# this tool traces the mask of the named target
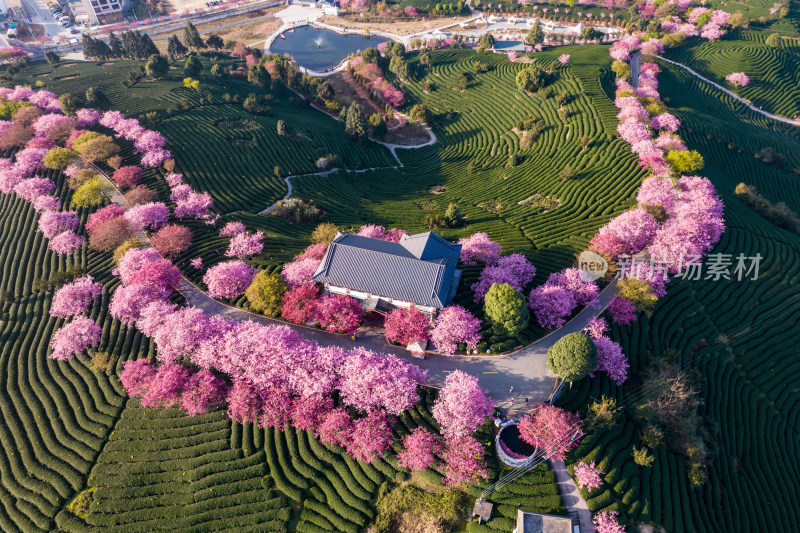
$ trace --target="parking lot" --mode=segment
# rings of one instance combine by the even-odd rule
[[[66,13],[65,14],[56,2],[45,2],[45,0],[21,0],[22,7],[29,24],[41,26],[42,30],[41,39],[62,42],[66,41],[70,38],[80,38],[81,34],[82,26],[76,26],[71,23]]]

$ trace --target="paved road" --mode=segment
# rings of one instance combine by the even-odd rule
[[[364,327],[360,329],[355,342],[348,336],[331,334],[317,329],[289,324],[222,303],[212,298],[183,276],[178,290],[186,299],[188,304],[202,309],[210,314],[217,314],[241,321],[252,320],[264,324],[289,326],[308,338],[321,344],[339,346],[344,348],[363,347],[374,351],[393,354],[407,359],[428,372],[428,384],[441,387],[448,374],[455,370],[461,370],[478,377],[480,385],[489,391],[498,405],[516,414],[525,413],[528,407],[546,400],[553,391],[556,376],[549,371],[546,364],[548,348],[564,335],[582,330],[591,318],[597,316],[610,302],[616,294],[616,286],[613,282],[601,292],[595,304],[584,309],[574,318],[561,328],[530,345],[513,353],[501,356],[444,356],[437,354],[430,354],[423,360],[412,358],[407,350],[388,344],[381,330]],[[114,203],[126,209],[130,208],[122,194],[99,168],[95,167],[105,183],[104,191]],[[141,241],[150,246],[149,239],[139,230],[136,235]]]
[[[591,533],[596,530],[592,522],[592,514],[588,507],[586,500],[584,500],[577,486],[567,470],[564,462],[559,460],[549,460],[550,464],[556,478],[556,482],[561,496],[563,505],[573,512],[577,514],[580,522],[580,529],[581,533]]]
[[[631,72],[631,84],[634,88],[638,88],[640,63],[641,52],[637,50],[630,57],[629,61]]]
[[[691,74],[707,83],[708,83],[719,89],[746,106],[751,110],[775,120],[796,126],[800,126],[800,120],[795,120],[772,114],[754,106],[749,102],[730,90],[720,85],[701,75],[689,67],[675,61],[667,59],[661,56],[658,56],[659,59],[679,67],[687,71]]]

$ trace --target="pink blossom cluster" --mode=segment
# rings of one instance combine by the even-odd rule
[[[451,355],[455,354],[459,344],[463,343],[468,350],[476,350],[481,337],[480,332],[481,321],[464,308],[457,305],[452,305],[441,310],[436,319],[435,325],[430,335],[434,345],[439,352],[446,355]]]
[[[750,81],[749,77],[743,72],[735,72],[726,76],[725,79],[736,87],[744,87],[749,85]]]
[[[405,97],[403,92],[384,80],[381,76],[373,82],[372,87],[373,92],[381,96],[381,97],[385,102],[394,107],[401,107],[405,102]]]
[[[496,264],[485,267],[480,275],[479,281],[473,284],[470,289],[474,291],[474,296],[473,300],[477,302],[483,299],[493,284],[508,284],[516,290],[522,292],[527,284],[534,278],[536,271],[535,267],[521,254],[510,254],[512,255],[500,257]]]
[[[619,522],[617,517],[619,513],[616,511],[603,511],[596,513],[593,517],[593,523],[597,533],[625,533],[625,529]]]
[[[130,397],[141,397],[143,406],[154,407],[181,406],[190,416],[207,412],[216,405],[223,403],[227,392],[226,382],[204,369],[193,373],[186,367],[172,363],[162,364],[157,368],[144,359],[123,362],[123,370],[120,375],[120,380]]]
[[[482,262],[486,265],[491,265],[496,264],[499,259],[502,252],[502,248],[500,244],[490,240],[488,235],[484,232],[480,232],[461,239],[457,243],[461,245],[460,260],[467,265],[474,265],[478,262]]]
[[[59,360],[67,360],[89,348],[95,347],[99,344],[102,332],[102,328],[96,325],[94,321],[84,316],[76,316],[73,320],[54,332],[50,343],[52,350],[50,357]]]
[[[207,270],[203,280],[208,288],[208,292],[214,298],[220,298],[231,299],[243,294],[252,281],[256,273],[256,269],[239,260],[232,260],[215,265]]]
[[[109,309],[113,317],[128,325],[133,323],[141,318],[143,309],[154,302],[165,302],[176,288],[180,278],[180,272],[167,260],[162,258],[158,252],[151,248],[130,248],[120,260],[118,268],[113,273],[121,278],[122,286],[116,288],[112,297]]]
[[[652,240],[658,229],[658,223],[654,217],[644,209],[638,208],[624,212],[614,218],[601,228],[591,242],[590,247],[602,255],[607,255],[616,260],[620,254],[634,254],[642,251]]]
[[[241,222],[236,221],[232,221],[225,224],[218,234],[221,236],[233,237],[236,235],[242,233],[246,231],[246,226]],[[173,190],[176,188],[173,186]]]
[[[570,56],[569,54],[562,54],[558,57],[558,61],[563,65],[565,65],[569,62]]]
[[[586,488],[590,493],[592,489],[599,488],[603,482],[602,478],[603,472],[593,461],[587,464],[583,461],[579,461],[574,467],[574,474],[579,488]]]
[[[583,433],[580,428],[581,420],[577,415],[555,406],[547,404],[541,404],[533,408],[531,413],[522,419],[518,426],[521,439],[531,445],[540,448],[548,459],[564,460],[566,452],[577,444]]]
[[[76,110],[76,115],[78,126],[85,127],[94,125],[98,123],[101,117],[100,113],[96,110],[91,108],[84,108]]]
[[[102,290],[102,285],[94,281],[93,277],[88,275],[77,279],[59,288],[55,293],[49,313],[53,316],[65,318],[71,316],[82,314],[87,310],[93,299],[100,295]]]
[[[415,342],[422,342],[427,341],[429,335],[428,330],[430,324],[430,320],[427,316],[413,306],[406,308],[395,308],[386,316],[384,325],[386,338],[391,342],[396,342],[404,346],[408,345]]]
[[[169,219],[169,209],[163,202],[151,202],[149,203],[136,205],[125,212],[124,217],[134,226],[140,229],[145,229],[152,232],[156,231],[165,225]]]
[[[640,40],[634,36],[628,35],[613,44],[610,51],[611,59],[626,61],[630,59],[630,54],[640,48]]]
[[[542,327],[547,329],[561,327],[577,306],[586,306],[593,301],[600,291],[594,281],[585,281],[581,278],[580,271],[575,268],[569,268],[562,271],[551,274],[544,284],[532,290],[529,295],[528,306],[532,309],[537,320]]]
[[[282,279],[291,287],[297,287],[303,285],[314,283],[312,277],[319,265],[321,258],[317,259],[310,257],[297,256],[301,259],[296,258],[293,262],[285,264],[282,269]]]
[[[240,259],[245,259],[254,255],[261,253],[264,245],[263,241],[264,233],[260,231],[252,234],[244,232],[234,235],[229,244],[228,248],[224,254],[229,257],[236,257]]]
[[[627,380],[629,364],[627,358],[624,354],[620,345],[605,336],[601,336],[592,338],[597,350],[597,366],[593,372],[604,371],[617,385],[621,385]]]
[[[441,427],[441,432],[444,438],[444,447],[439,454],[443,468],[445,484],[452,486],[488,478],[483,446],[472,436],[477,429],[493,411],[495,403],[478,384],[478,379],[459,370],[448,375],[431,412]]]

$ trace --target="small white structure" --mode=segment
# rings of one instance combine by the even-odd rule
[[[458,25],[462,28],[466,28],[468,26],[468,22],[467,21],[463,21]],[[0,0],[1,1],[3,0]]]
[[[511,24],[516,24],[517,22],[517,21],[516,17],[512,16],[508,18],[508,23]]]
[[[583,24],[580,21],[573,29],[573,31],[579,35],[583,32],[584,28]]]
[[[490,15],[488,19],[488,22],[493,24],[498,22],[500,19],[494,15]]]
[[[526,20],[526,26],[529,27],[533,27],[537,19],[533,18],[530,18]]]
[[[339,9],[335,2],[331,3],[326,1],[322,1],[318,4],[322,9],[323,14],[328,15],[339,16]]]
[[[555,24],[553,21],[549,21],[544,24],[543,29],[547,31],[553,31],[555,28]]]

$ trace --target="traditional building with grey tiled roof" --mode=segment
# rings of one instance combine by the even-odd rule
[[[349,295],[361,301],[364,309],[386,313],[394,307],[406,307],[413,305],[433,318],[439,309],[451,304],[462,272],[456,268],[462,245],[449,242],[431,232],[414,235],[404,235],[398,243],[339,232],[332,241],[313,277],[314,281],[323,283],[329,293]]]

